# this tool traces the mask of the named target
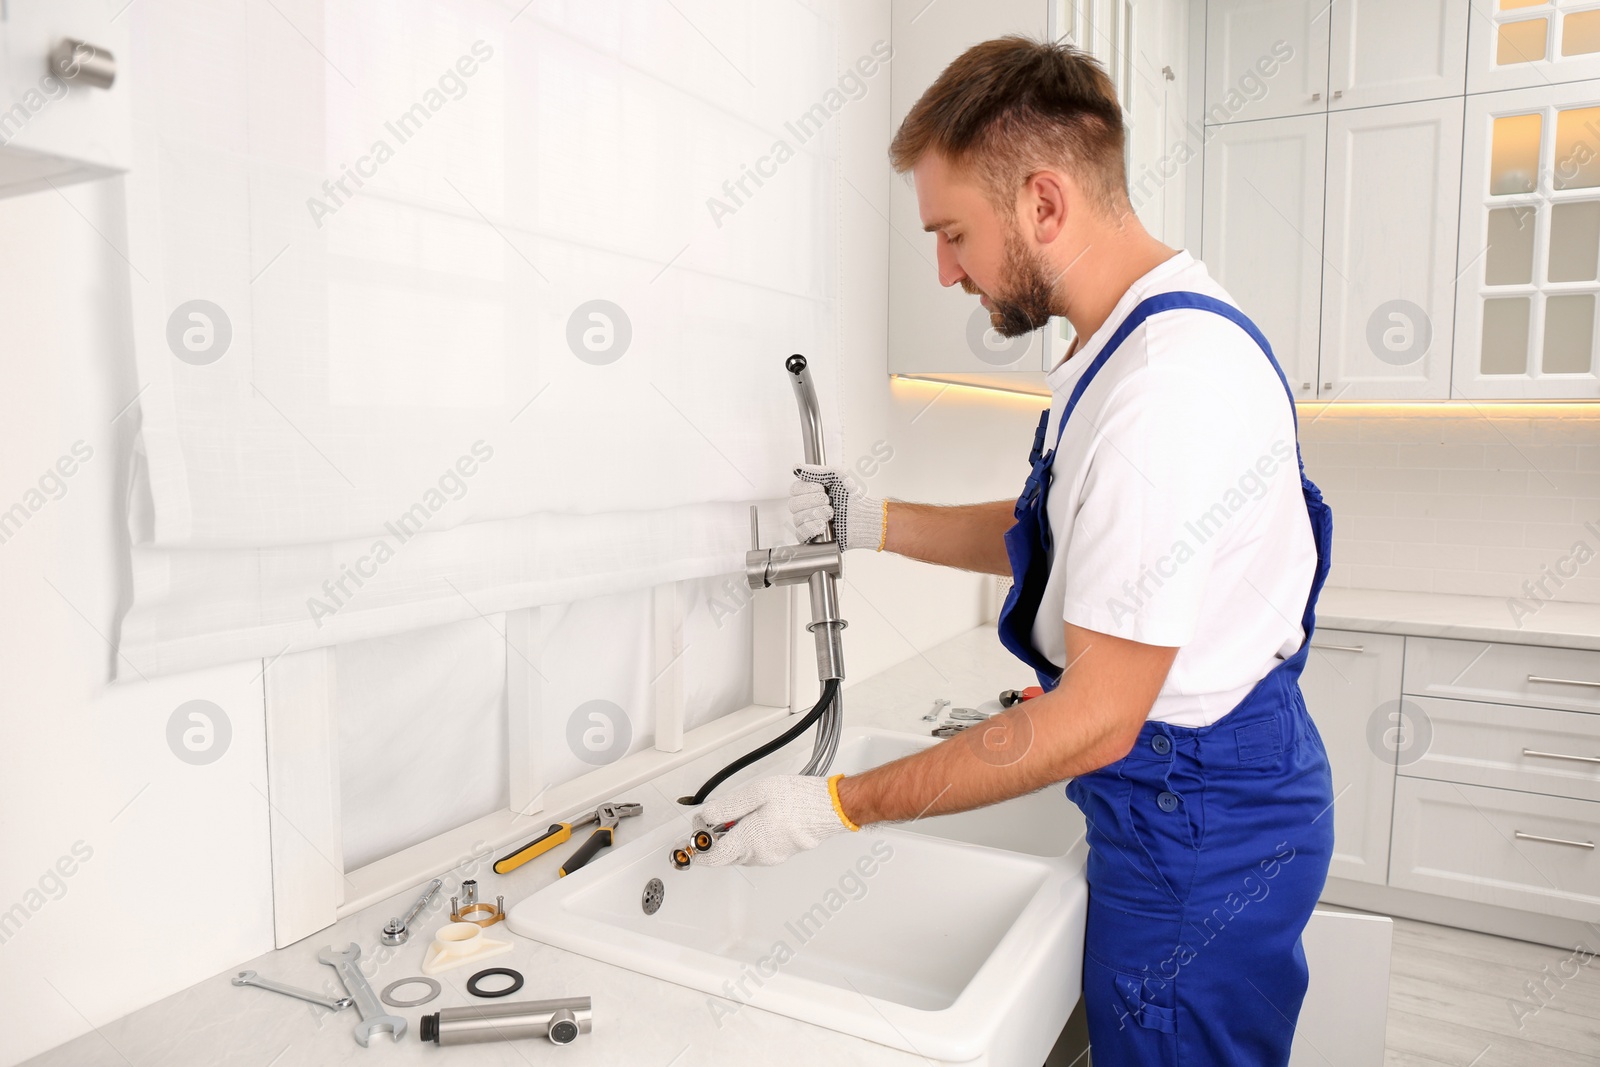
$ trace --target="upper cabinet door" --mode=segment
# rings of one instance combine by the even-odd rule
[[[1313,115],[1216,126],[1205,153],[1202,256],[1212,274],[1265,333],[1297,399],[1311,399],[1316,395],[1322,269],[1322,234],[1327,116]]]
[[[1468,97],[1465,126],[1453,393],[1466,398],[1594,399],[1600,396],[1600,367],[1596,357],[1597,306],[1600,302],[1600,133],[1600,79],[1591,81]]]
[[[1449,394],[1455,294],[1455,235],[1458,222],[1463,101],[1460,97],[1332,113],[1329,117],[1320,399],[1446,399]]]
[[[988,313],[958,285],[942,286],[937,267],[936,237],[923,231],[916,194],[909,177],[891,175],[887,183],[889,228],[889,370],[899,373],[952,373],[1039,372],[1046,367],[1051,346],[1061,344],[1053,327],[1008,340],[992,330]],[[1009,33],[1048,39],[1051,10],[1045,0],[988,0],[984,3],[930,3],[926,0],[892,0],[890,11],[894,57],[889,66],[891,128],[896,130],[908,111],[950,62],[971,46]],[[860,192],[880,212],[873,186],[863,185]]]
[[[1438,98],[1463,94],[1466,65],[1469,7],[1460,0],[1340,0],[1330,5],[1329,109],[1357,108]]]
[[[1467,85],[1469,93],[1542,86],[1600,77],[1600,6],[1588,0],[1470,0],[1472,10]]]
[[[1329,24],[1327,0],[1208,0],[1206,22],[1205,123],[1211,125],[1244,120],[1325,112],[1327,105]]]

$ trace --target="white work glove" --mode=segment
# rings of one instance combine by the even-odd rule
[[[851,482],[833,468],[803,465],[794,469],[797,480],[791,484],[790,509],[797,534],[802,541],[808,541],[824,532],[828,520],[834,519],[834,534],[842,551],[854,548],[881,550],[886,539],[887,513],[885,500],[870,497],[851,486]]]
[[[860,827],[847,823],[836,798],[838,774],[829,779],[813,776],[785,775],[760,778],[704,805],[696,815],[696,825],[719,826],[736,822],[708,851],[696,854],[694,863],[710,866],[741,865],[773,866],[798,853],[815,847],[827,838]]]

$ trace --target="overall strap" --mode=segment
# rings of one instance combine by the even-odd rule
[[[1255,341],[1265,354],[1284,387],[1297,428],[1297,415],[1294,404],[1294,394],[1265,337],[1252,321],[1233,305],[1203,294],[1187,291],[1177,291],[1155,295],[1140,302],[1118,327],[1078,380],[1063,411],[1056,441],[1057,449],[1068,420],[1086,389],[1107,361],[1137,328],[1153,315],[1164,311],[1186,309],[1207,311],[1221,316],[1235,323]]]

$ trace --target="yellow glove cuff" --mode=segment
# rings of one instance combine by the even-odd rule
[[[842,823],[852,832],[858,831],[862,828],[851,820],[844,812],[838,791],[838,783],[845,775],[841,773],[831,776],[828,780],[828,789],[833,808]]]

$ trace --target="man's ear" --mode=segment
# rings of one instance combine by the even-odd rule
[[[1025,224],[1031,226],[1035,240],[1040,244],[1049,244],[1059,237],[1065,227],[1073,190],[1063,175],[1051,170],[1041,170],[1031,175],[1024,184],[1023,192],[1024,210],[1022,214]]]

